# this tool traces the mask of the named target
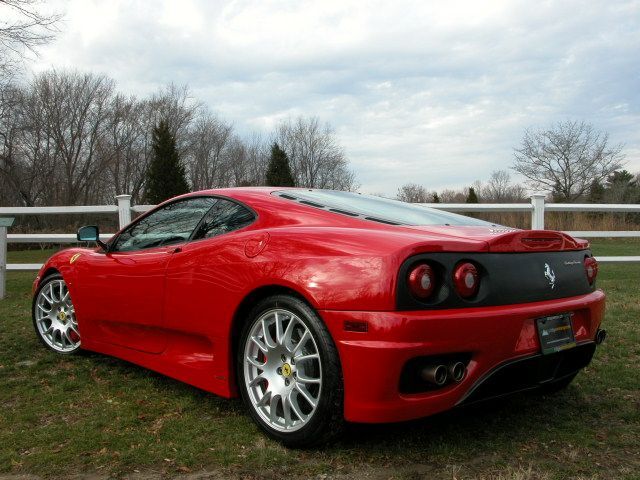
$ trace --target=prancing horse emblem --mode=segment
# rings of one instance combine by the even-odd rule
[[[554,272],[548,263],[545,263],[545,268],[544,275],[545,277],[548,281],[551,288],[552,289],[556,288],[555,287],[555,283],[556,277]]]

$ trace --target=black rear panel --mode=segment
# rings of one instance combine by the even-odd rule
[[[592,255],[589,250],[573,251],[522,253],[432,253],[413,256],[403,263],[399,273],[397,293],[397,306],[401,310],[448,309],[453,308],[502,305],[525,303],[571,297],[595,291],[595,285],[589,285],[584,269],[584,258]],[[427,301],[421,301],[412,296],[407,287],[408,274],[415,265],[424,262],[429,263],[437,274],[437,286],[434,295]],[[467,299],[460,297],[455,290],[452,277],[456,265],[466,261],[474,263],[479,270],[480,278],[480,289],[474,297]]]

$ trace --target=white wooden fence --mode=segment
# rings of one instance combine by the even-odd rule
[[[452,212],[529,212],[531,216],[531,228],[538,230],[544,229],[545,212],[600,212],[623,213],[640,213],[640,204],[565,204],[545,203],[545,194],[533,194],[530,203],[499,204],[433,203],[420,205]],[[82,206],[28,207],[0,207],[0,217],[30,215],[105,213],[118,214],[120,229],[131,221],[131,212],[140,213],[151,209],[154,205],[143,205],[131,206],[131,195],[117,195],[115,205]],[[7,243],[45,243],[64,244],[77,242],[75,233],[53,234],[9,234],[7,236]],[[640,238],[640,231],[567,231],[570,235],[583,238],[635,237]],[[0,253],[0,276],[4,276],[4,270],[15,270],[30,271],[39,270],[42,264],[2,264],[2,257]],[[640,262],[640,255],[636,256],[608,256],[598,257],[598,262]],[[104,240],[110,238],[113,234],[101,234]],[[6,245],[0,245],[0,251],[4,251]],[[2,235],[0,231],[0,243],[2,243]]]

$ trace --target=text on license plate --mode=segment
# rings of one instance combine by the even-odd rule
[[[538,334],[540,341],[543,355],[556,352],[570,348],[576,345],[571,319],[571,313],[567,313],[551,316],[543,317],[536,319]]]

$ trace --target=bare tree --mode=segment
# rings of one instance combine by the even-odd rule
[[[17,58],[21,57],[26,50],[35,52],[36,47],[51,41],[57,32],[56,25],[61,18],[60,14],[44,13],[40,7],[44,3],[39,0],[0,0],[0,74],[8,75]]]
[[[227,186],[231,183],[229,178],[230,152],[233,139],[233,127],[211,114],[205,114],[196,119],[188,136],[187,154],[185,158],[188,167],[191,185],[195,190]]]
[[[157,92],[147,99],[139,100],[134,97],[126,98],[119,95],[111,101],[108,134],[109,138],[103,145],[102,153],[111,174],[113,183],[106,186],[104,190],[109,192],[110,202],[114,194],[131,193],[134,202],[141,202],[148,167],[151,156],[152,134],[153,128],[162,119],[166,119],[172,134],[175,138],[181,156],[186,157],[190,140],[190,130],[195,119],[201,110],[201,103],[192,98],[188,87],[170,84]]]
[[[111,81],[104,77],[68,72],[61,73],[52,71],[37,76],[26,91],[23,112],[23,128],[14,176],[17,170],[24,170],[27,178],[33,178],[35,183],[33,196],[28,202],[38,201],[46,204],[84,204],[96,197],[97,181],[102,173],[98,146],[103,136],[108,112],[107,107],[113,86]]]
[[[526,199],[526,189],[521,185],[512,183],[510,174],[504,170],[494,170],[491,174],[489,179],[486,184],[479,183],[477,190],[480,194],[482,201],[491,203],[518,202],[522,201]]]
[[[347,161],[342,148],[339,144],[332,129],[328,124],[322,125],[317,117],[306,118],[299,117],[294,121],[290,120],[280,123],[277,128],[272,142],[278,143],[286,153],[291,163],[292,172],[296,181],[296,185],[311,188],[324,188],[342,190],[356,190],[355,175],[349,170]]]
[[[433,194],[428,191],[424,186],[413,183],[409,183],[400,187],[397,194],[396,199],[404,202],[413,203],[430,203],[433,199]]]
[[[234,135],[229,142],[227,150],[227,180],[229,186],[234,186],[249,185],[250,183],[249,177],[247,173],[249,159],[247,154],[247,150],[244,144],[238,137]]]
[[[236,185],[250,185],[257,186],[265,184],[265,176],[269,160],[270,152],[270,145],[259,134],[252,134],[249,138],[245,139],[244,144],[246,164],[245,178]]]
[[[584,122],[567,121],[558,123],[550,129],[537,131],[526,130],[521,146],[515,150],[515,159],[513,169],[527,178],[532,187],[553,192],[557,199],[567,201],[573,201],[587,193],[593,181],[602,181],[609,175],[623,166],[622,145],[609,145],[608,134],[596,131],[592,126]]]
[[[135,203],[141,200],[148,162],[147,157],[147,140],[148,134],[144,120],[145,104],[134,97],[128,97],[118,94],[109,101],[108,116],[104,133],[99,144],[99,152],[102,164],[109,171],[109,180],[104,188],[108,201],[112,201],[114,195],[125,193],[131,194]]]
[[[172,83],[162,89],[151,97],[146,103],[147,108],[146,115],[147,129],[150,133],[157,124],[162,120],[167,120],[171,133],[176,139],[177,145],[181,155],[184,156],[185,151],[188,146],[189,139],[187,134],[192,123],[201,111],[203,107],[202,103],[196,100],[192,97],[188,85],[178,86]]]
[[[37,168],[24,145],[23,139],[30,131],[29,113],[32,106],[21,89],[14,85],[6,84],[0,91],[0,176],[2,180],[0,188],[4,202],[26,206],[33,206],[42,193],[43,184],[40,175],[48,173],[45,164]]]
[[[446,203],[465,203],[467,196],[468,192],[466,188],[456,190],[446,189],[441,192],[439,197],[440,197],[441,202]]]

